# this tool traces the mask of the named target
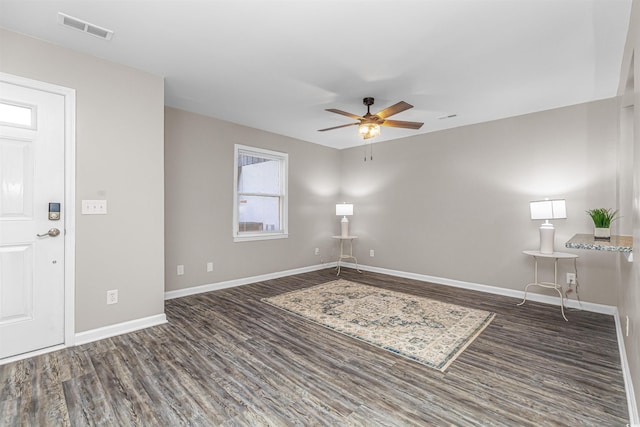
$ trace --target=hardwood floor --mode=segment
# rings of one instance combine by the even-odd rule
[[[143,425],[156,426],[200,425],[205,426],[334,426],[432,426],[548,426],[625,426],[629,421],[613,317],[569,309],[565,323],[558,307],[530,302],[518,308],[514,299],[366,272],[362,274],[344,269],[341,278],[498,313],[492,324],[443,373],[334,332],[261,302],[261,298],[335,279],[335,270],[331,269],[166,301],[168,324],[0,366],[0,425],[5,426],[115,426]]]

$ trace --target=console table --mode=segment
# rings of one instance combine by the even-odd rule
[[[525,254],[534,257],[534,282],[527,284],[525,288],[525,292],[523,301],[516,305],[521,306],[527,301],[527,291],[530,286],[537,286],[554,289],[560,294],[560,306],[562,315],[565,321],[568,321],[564,312],[564,297],[562,293],[562,285],[558,283],[558,260],[574,260],[574,268],[576,276],[576,282],[577,280],[577,261],[578,255],[560,252],[554,252],[549,254],[540,252],[540,251],[527,250],[522,252]],[[553,259],[554,261],[554,282],[538,282],[538,258]]]
[[[337,263],[337,275],[341,274],[340,273],[341,265],[341,261],[344,259],[351,259],[355,260],[356,266],[356,271],[360,272],[357,259],[353,254],[353,240],[357,239],[357,236],[332,236],[332,238],[340,240],[340,254]],[[347,255],[344,250],[344,244],[345,240],[349,242],[349,252]]]

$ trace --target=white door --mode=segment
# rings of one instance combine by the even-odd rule
[[[65,238],[65,176],[64,172],[65,148],[65,101],[63,95],[0,81],[0,359],[64,343],[65,339]],[[60,203],[60,218],[55,221],[55,213],[49,217],[50,203]]]

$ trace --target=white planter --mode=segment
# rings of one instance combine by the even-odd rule
[[[609,240],[610,238],[610,228],[596,228],[598,227],[594,228],[594,238],[596,239],[605,240]]]

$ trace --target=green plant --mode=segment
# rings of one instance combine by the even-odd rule
[[[587,213],[592,219],[596,228],[609,228],[612,221],[618,219],[617,215],[618,211],[616,210],[601,208],[586,210]]]

